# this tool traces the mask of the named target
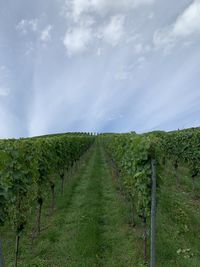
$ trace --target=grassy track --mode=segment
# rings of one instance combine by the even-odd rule
[[[199,248],[200,232],[200,211],[199,207],[200,201],[200,187],[198,182],[196,188],[196,193],[192,192],[192,184],[190,175],[187,168],[183,166],[179,168],[178,174],[180,178],[180,185],[178,189],[176,186],[175,177],[173,168],[171,162],[169,161],[164,171],[163,183],[161,187],[161,193],[158,200],[157,229],[158,233],[157,238],[157,249],[158,267],[200,267],[200,252]]]
[[[46,206],[44,212],[47,215],[42,217],[42,226],[43,230],[40,236],[35,239],[31,245],[30,231],[36,220],[33,216],[32,225],[21,239],[19,267],[132,267],[140,267],[144,266],[142,256],[142,234],[141,223],[137,217],[137,227],[132,230],[128,224],[130,217],[130,212],[127,205],[117,189],[117,184],[113,177],[110,167],[106,160],[106,156],[102,147],[98,144],[96,144],[82,162],[79,168],[73,176],[66,183],[65,188],[64,197],[58,196],[56,197],[57,208],[53,216],[49,216],[49,207]],[[157,225],[158,234],[157,243],[157,267],[200,267],[200,261],[199,245],[200,231],[199,195],[200,189],[198,186],[196,196],[191,191],[191,182],[186,168],[180,168],[179,173],[181,177],[181,183],[179,188],[176,188],[173,171],[170,162],[165,168],[163,183],[158,202]],[[4,228],[3,236],[6,267],[12,267],[13,257],[14,236]],[[60,193],[59,187],[56,193]],[[184,251],[184,249],[189,249],[189,251]]]
[[[113,186],[111,178],[108,169],[106,165],[104,152],[97,146],[87,166],[82,174],[81,180],[74,193],[71,203],[67,212],[64,216],[64,227],[60,229],[61,233],[65,233],[59,239],[56,244],[52,259],[48,262],[48,266],[54,266],[59,263],[59,266],[71,266],[75,267],[79,266],[83,267],[102,266],[132,266],[135,260],[134,253],[134,241],[125,221],[124,208],[121,202],[118,198],[117,193]]]
[[[128,211],[125,205],[119,197],[116,189],[113,185],[112,177],[110,174],[103,149],[97,144],[93,149],[89,158],[80,168],[80,169],[73,179],[73,182],[67,184],[64,198],[57,198],[57,209],[54,215],[42,222],[49,227],[42,232],[41,236],[35,240],[31,248],[28,234],[23,240],[21,248],[21,259],[19,265],[21,267],[56,267],[68,267],[88,267],[103,266],[107,267],[140,266],[135,255],[135,241],[133,237],[133,233],[128,226],[127,221]],[[8,259],[8,265],[12,266],[12,251],[5,255]]]

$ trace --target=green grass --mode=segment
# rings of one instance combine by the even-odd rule
[[[157,228],[157,249],[158,267],[196,267],[200,266],[200,253],[199,249],[200,229],[200,214],[199,201],[197,197],[200,193],[198,183],[196,189],[196,193],[192,193],[192,182],[187,168],[181,166],[178,171],[178,174],[180,178],[180,186],[177,188],[174,176],[174,171],[172,165],[169,161],[163,173],[163,182],[158,201]],[[184,249],[189,249],[189,251],[184,251]]]
[[[128,204],[120,194],[119,185],[113,173],[104,150],[99,144],[96,144],[83,160],[82,160],[78,169],[72,176],[67,178],[64,195],[62,198],[60,194],[60,188],[57,188],[56,195],[56,209],[53,215],[49,215],[49,204],[44,207],[42,222],[42,231],[40,236],[31,241],[31,234],[35,221],[35,214],[32,215],[31,222],[21,240],[20,249],[19,267],[123,267],[139,267],[146,266],[143,264],[142,233],[142,229],[139,218],[137,218],[137,228],[131,228],[129,224],[130,216],[130,208]],[[192,185],[187,168],[183,166],[179,167],[180,185],[177,189],[171,162],[169,161],[163,172],[163,183],[158,197],[157,216],[157,263],[156,267],[200,267],[200,261],[199,243],[200,237],[200,202],[199,198],[200,192],[200,188],[197,178],[196,183],[196,193],[192,192]],[[3,237],[4,251],[6,262],[6,267],[11,267],[13,262],[14,236],[7,225],[1,234]]]
[[[89,159],[82,163],[76,175],[66,184],[64,197],[56,197],[57,208],[53,216],[46,215],[49,213],[49,207],[45,207],[45,218],[43,215],[43,230],[40,236],[35,239],[31,246],[30,233],[26,233],[21,240],[19,267],[56,267],[54,266],[63,267],[68,266],[73,267],[116,266],[139,266],[139,261],[136,255],[136,242],[132,231],[127,224],[128,210],[125,204],[120,198],[116,188],[113,183],[106,161],[104,152],[98,144],[91,152]],[[9,231],[9,235],[3,237],[8,240],[6,243],[4,239],[4,247],[6,262],[6,266],[12,266],[13,256],[13,249],[14,241],[13,236]]]

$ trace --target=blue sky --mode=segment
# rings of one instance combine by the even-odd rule
[[[0,138],[30,136],[57,132],[78,131],[105,132],[109,131],[122,132],[132,131],[143,132],[157,129],[168,130],[200,125],[200,0],[168,0],[58,0],[33,1],[21,0],[0,0]]]

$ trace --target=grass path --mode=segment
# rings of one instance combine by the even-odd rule
[[[21,249],[22,251],[19,267],[96,267],[100,266],[111,267],[125,267],[140,266],[135,255],[135,247],[136,241],[134,240],[133,233],[128,226],[127,221],[128,211],[125,204],[120,198],[113,182],[103,149],[98,143],[93,149],[89,158],[86,163],[81,166],[73,185],[66,185],[66,190],[64,198],[57,199],[57,209],[54,215],[48,223],[48,227],[34,243],[33,247],[30,252],[30,247],[24,245]]]
[[[70,205],[67,212],[63,217],[63,226],[60,230],[62,234],[56,243],[52,257],[47,266],[71,266],[75,267],[112,266],[134,266],[135,261],[134,248],[134,241],[126,223],[126,217],[125,213],[126,209],[118,198],[117,192],[113,186],[112,181],[105,158],[104,151],[98,145],[90,158],[89,162],[83,173],[79,184],[76,188]]]
[[[73,175],[67,179],[64,195],[62,198],[58,186],[56,201],[57,207],[53,215],[49,217],[49,205],[46,204],[44,211],[45,216],[42,217],[42,226],[43,230],[40,236],[35,239],[31,246],[30,233],[35,221],[35,217],[33,214],[32,224],[29,228],[26,234],[22,236],[20,246],[20,258],[18,267],[142,267],[142,233],[139,220],[136,228],[130,229],[128,222],[130,218],[130,212],[127,204],[119,194],[116,182],[112,176],[110,167],[106,160],[106,156],[102,146],[96,144],[81,162],[79,167]],[[157,267],[200,267],[199,240],[200,234],[199,187],[195,196],[191,191],[191,182],[190,177],[186,169],[180,169],[181,184],[179,189],[175,188],[174,175],[170,162],[164,171],[164,178],[158,200],[157,219]],[[1,235],[3,238],[3,248],[6,261],[6,267],[13,267],[14,236],[12,231],[5,229]]]

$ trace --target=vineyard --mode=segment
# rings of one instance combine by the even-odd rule
[[[141,134],[133,132],[125,134],[106,134],[93,135],[89,133],[72,133],[42,136],[32,138],[7,140],[0,140],[0,267],[13,267],[81,266],[86,267],[101,266],[172,267],[200,267],[199,239],[200,235],[200,186],[199,182],[200,172],[200,128],[194,128],[190,129],[167,132],[160,131]]]

